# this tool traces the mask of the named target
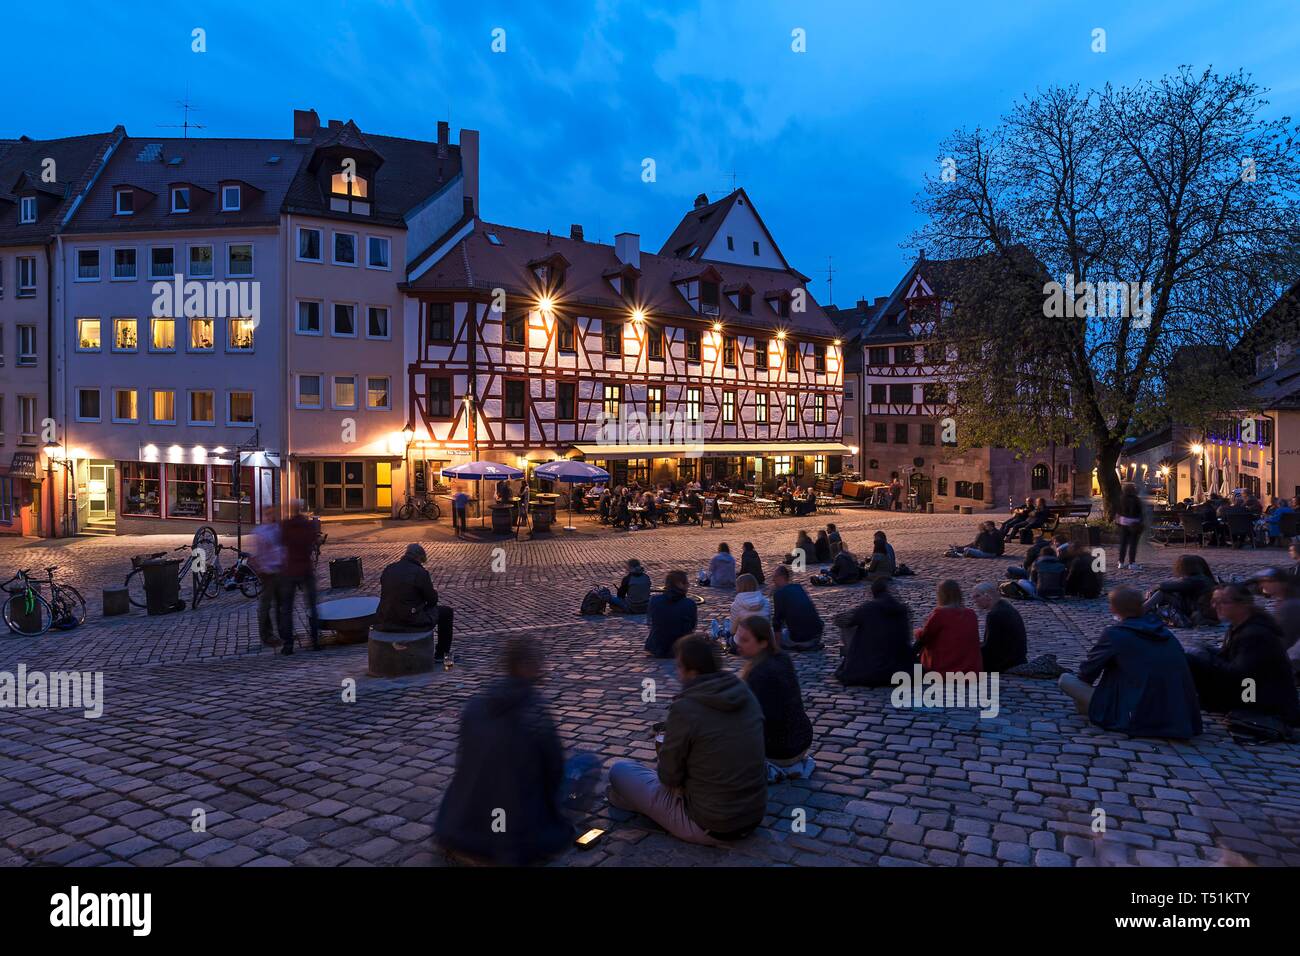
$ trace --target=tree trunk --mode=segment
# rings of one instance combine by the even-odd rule
[[[1118,514],[1122,495],[1122,486],[1116,468],[1122,448],[1122,443],[1111,441],[1099,442],[1096,456],[1097,476],[1102,498],[1104,519],[1111,521]]]

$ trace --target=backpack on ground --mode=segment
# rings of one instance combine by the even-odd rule
[[[595,616],[604,615],[609,603],[600,591],[594,588],[589,590],[582,600],[579,613],[580,616]]]
[[[1059,663],[1055,654],[1047,653],[1034,658],[1014,667],[1005,669],[1004,673],[1026,678],[1055,680],[1065,673],[1065,669]]]
[[[1288,742],[1294,739],[1294,731],[1281,719],[1272,715],[1263,714],[1247,710],[1235,710],[1227,714],[1228,730],[1236,736],[1249,739],[1253,742]]]

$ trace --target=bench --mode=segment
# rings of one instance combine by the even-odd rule
[[[412,632],[387,632],[371,629],[368,638],[368,673],[373,677],[397,677],[429,672],[434,669],[434,631]]]
[[[1091,501],[1082,503],[1056,504],[1048,506],[1051,516],[1046,523],[1040,530],[1045,535],[1050,535],[1056,531],[1063,519],[1077,519],[1086,521],[1090,517],[1092,509]]]

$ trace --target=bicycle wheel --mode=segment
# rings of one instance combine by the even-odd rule
[[[61,630],[69,630],[84,623],[86,616],[86,604],[79,592],[74,587],[67,585],[58,585],[51,603],[52,613],[52,626]]]
[[[124,582],[127,589],[130,603],[134,606],[142,609],[147,607],[143,572],[143,568],[136,568],[129,573]]]
[[[400,520],[410,520],[414,514],[414,508],[408,501],[399,508],[396,516]]]
[[[196,573],[192,575],[192,586],[191,609],[196,610],[208,591],[210,585],[215,587],[216,574],[215,569],[210,569],[201,574]]]
[[[434,521],[438,520],[440,516],[440,507],[434,499],[427,499],[423,506],[421,511],[422,517],[427,520]]]
[[[239,567],[236,572],[235,580],[242,594],[248,598],[256,598],[260,593],[263,585],[260,576],[245,565]]]
[[[39,636],[49,631],[53,618],[52,611],[47,601],[40,594],[20,592],[10,596],[6,601],[3,608],[3,619],[11,632],[23,636]],[[28,605],[29,596],[33,604]]]

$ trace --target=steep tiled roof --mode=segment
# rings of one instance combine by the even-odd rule
[[[477,221],[473,231],[408,286],[414,290],[505,288],[510,295],[533,296],[539,291],[528,264],[559,252],[570,263],[558,301],[562,309],[566,303],[627,310],[628,305],[610,284],[604,274],[621,266],[613,246],[567,238]],[[712,267],[722,278],[722,286],[747,283],[754,289],[751,316],[740,312],[724,294],[717,319],[731,326],[767,330],[780,328],[830,338],[841,335],[808,290],[805,311],[782,319],[763,296],[804,286],[800,277],[775,269],[745,267],[722,262],[700,262],[641,252],[638,303],[652,320],[658,317],[689,318],[709,322],[715,317],[696,314],[674,283]],[[500,241],[499,245],[488,239],[489,233]]]
[[[76,198],[92,179],[105,153],[123,133],[122,127],[111,132],[47,140],[20,139],[0,141],[0,245],[37,244],[44,242],[56,233]],[[23,181],[32,183],[39,192],[54,198],[54,204],[42,210],[35,223],[19,224],[17,196],[11,191]],[[44,183],[41,177],[48,158],[54,161],[55,183]]]
[[[659,255],[681,258],[695,258],[707,248],[727,214],[740,195],[741,190],[735,190],[730,194],[711,203],[695,207],[685,215],[660,249]]]

